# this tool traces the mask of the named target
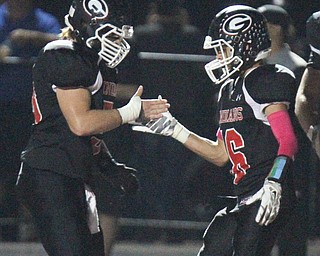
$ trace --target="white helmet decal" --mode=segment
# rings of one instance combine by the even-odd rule
[[[224,23],[222,28],[225,34],[232,35],[237,35],[239,31],[243,32],[247,30],[251,27],[252,21],[251,17],[245,14],[235,14],[227,19]]]
[[[107,4],[102,0],[84,0],[83,3],[83,7],[86,12],[91,16],[93,13],[94,15],[94,17],[98,19],[104,19],[108,16],[109,10]]]

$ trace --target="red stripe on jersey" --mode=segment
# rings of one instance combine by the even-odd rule
[[[36,93],[34,88],[33,87],[32,102],[32,107],[34,118],[34,123],[37,124],[41,122],[42,120],[42,116],[38,103]]]

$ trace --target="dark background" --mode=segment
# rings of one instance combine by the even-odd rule
[[[250,0],[246,1],[226,0],[222,1],[208,0],[182,0],[183,5],[188,11],[190,15],[191,23],[200,28],[205,35],[208,25],[215,14],[220,10],[226,6],[237,3],[242,4],[247,4],[253,7],[258,7],[262,5],[273,1],[259,0]],[[312,13],[320,9],[320,0],[286,0],[284,6],[293,19],[297,29],[298,35],[304,36],[305,21]],[[68,12],[71,1],[65,0],[35,0],[36,5],[53,14],[59,18],[62,27],[64,23],[64,15]],[[131,6],[131,10],[128,10],[128,14],[130,14],[132,19],[132,25],[136,26],[136,25],[144,23],[149,4],[153,0],[134,0],[130,1]],[[4,0],[0,0],[1,3]]]
[[[193,219],[210,220],[213,210],[202,207],[193,207],[200,205],[204,202],[208,202],[215,190],[220,192],[229,189],[224,186],[226,179],[231,177],[228,173],[229,167],[216,170],[214,180],[212,172],[213,166],[186,151],[178,142],[165,138],[149,137],[148,145],[145,140],[147,136],[141,135],[139,141],[125,147],[121,147],[121,152],[117,153],[117,145],[124,144],[128,141],[135,140],[137,136],[128,131],[128,127],[122,127],[110,135],[119,138],[110,147],[114,146],[114,155],[131,166],[138,166],[140,175],[147,174],[139,178],[147,195],[152,195],[154,200],[147,206],[142,199],[139,205],[135,199],[125,204],[124,217],[152,218],[167,217],[161,215],[161,208],[158,212],[158,201],[166,203],[163,207],[165,212],[169,212],[168,208],[173,205],[172,201],[176,199],[185,199],[171,211],[173,215],[169,215],[170,219]],[[192,83],[201,87],[194,91],[200,92],[204,91],[209,93],[201,96],[192,94],[188,95],[189,99],[188,106],[192,109],[179,111],[174,107],[179,106],[186,106],[187,104],[172,104],[172,109],[175,116],[192,130],[203,136],[210,138],[214,136],[212,132],[216,129],[198,126],[204,123],[198,120],[207,116],[214,116],[205,106],[212,106],[208,102],[213,99],[209,98],[212,88],[209,79],[204,72],[202,62],[191,66],[197,70],[189,70],[188,63],[154,63],[146,62],[142,66],[145,76],[141,83],[145,85],[152,84],[155,77],[167,78],[172,79],[162,84],[174,84],[172,78],[176,79],[176,83],[184,81],[184,88],[177,88],[174,95],[179,101],[186,98],[178,97],[185,92],[192,91],[187,88],[187,82],[198,82]],[[204,39],[211,20],[218,11],[229,5],[237,3],[257,7],[272,2],[261,0],[257,1],[205,0],[183,0],[183,5],[189,12],[191,23],[199,28]],[[320,0],[290,0],[284,6],[292,18],[296,27],[298,37],[303,41],[306,20],[314,12],[320,10]],[[64,16],[68,13],[71,0],[33,0],[37,6],[57,17],[62,27],[64,26]],[[145,23],[145,19],[151,0],[131,0],[131,6],[127,11],[127,15],[131,17],[131,24],[135,26]],[[165,156],[161,155],[159,161],[155,163],[160,170],[151,175],[145,171],[150,169],[151,164],[146,159],[152,159],[152,149],[157,148],[153,145],[160,145],[164,148]],[[15,120],[5,119],[5,115],[1,115],[0,122],[10,127],[20,123],[24,114],[20,110],[14,115]],[[7,136],[7,140],[18,137],[16,141],[23,140],[20,126],[17,130],[10,130],[11,134]],[[145,232],[137,232],[131,227],[132,234],[126,230],[128,236],[133,235],[141,240],[145,237]],[[198,115],[190,115],[191,121],[186,120],[184,116],[178,116],[180,112],[191,113],[193,109]],[[15,77],[18,85],[17,75],[11,74],[2,67],[1,71],[8,77]],[[165,166],[172,165],[176,172],[165,172]],[[144,144],[151,147],[147,147],[150,158],[146,158],[146,153],[142,149]],[[181,238],[193,236],[188,230],[188,234],[180,234]],[[168,90],[165,96],[171,102],[175,101],[170,99],[171,95]],[[320,226],[315,224],[317,230],[313,232],[319,234]],[[183,181],[180,188],[176,183],[179,179]],[[185,212],[189,214],[193,210],[197,216],[191,215],[186,216]],[[175,77],[171,78],[172,70],[176,70]],[[0,161],[1,162],[12,162],[12,159]],[[175,193],[169,190],[170,187],[176,189]],[[175,158],[171,156],[179,155],[184,157]],[[203,86],[201,80],[207,79]],[[174,234],[175,242],[178,234]],[[170,232],[166,235],[171,239]],[[158,186],[160,191],[154,191]],[[10,68],[14,71],[18,73],[18,70]],[[209,122],[210,127],[215,125]],[[149,213],[145,208],[151,209]],[[119,131],[121,136],[116,136]],[[315,210],[314,215],[320,210]],[[314,218],[315,223],[319,218]],[[132,152],[136,153],[132,158]],[[214,202],[218,209],[218,203]],[[210,132],[208,135],[203,131]],[[185,192],[180,194],[176,191]],[[200,237],[202,233],[195,236]],[[146,89],[144,93],[149,93]],[[146,212],[141,212],[143,208]]]

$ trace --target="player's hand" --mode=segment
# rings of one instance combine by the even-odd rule
[[[108,155],[104,154],[102,161],[100,161],[100,171],[103,176],[107,181],[111,183],[114,188],[122,195],[132,195],[136,194],[140,186],[138,178],[136,176],[137,170],[131,167],[126,166],[125,164],[119,163],[114,159]]]
[[[116,162],[114,167],[113,168],[113,174],[109,173],[109,179],[112,183],[115,188],[118,188],[122,195],[132,195],[136,194],[140,187],[138,178],[136,176],[137,170],[131,167],[126,166],[125,164],[121,164]]]
[[[132,126],[132,130],[141,132],[145,132],[155,134],[166,136],[170,136],[182,143],[186,142],[191,132],[187,129],[174,118],[169,111],[162,113],[162,117],[157,119],[152,120],[143,125],[144,124]]]
[[[163,100],[160,94],[157,99],[152,99],[142,100],[142,110],[140,114],[140,120],[137,120],[138,122],[145,123],[151,120],[157,119],[162,117],[164,112],[167,112],[170,107],[170,105],[165,98]]]
[[[148,122],[144,125],[136,125],[132,127],[132,130],[137,131],[150,133],[162,135],[167,136],[172,136],[176,123],[177,125],[177,120],[169,113],[171,112],[166,112],[164,113],[163,113],[161,118],[155,119]]]
[[[139,182],[136,176],[137,170],[122,163],[117,162],[113,157],[104,141],[94,136],[91,137],[91,142],[93,150],[93,155],[98,167],[98,173],[100,177],[104,179],[108,182],[112,184],[113,188],[117,191],[122,195],[131,195],[136,193],[139,189]]]
[[[141,96],[143,92],[143,86],[140,85],[135,93],[130,100],[128,104],[118,109],[119,112],[122,119],[122,124],[129,123],[139,123],[143,124],[148,122],[153,119],[161,118],[164,115],[161,113],[168,111],[170,105],[166,99],[162,99],[160,95],[158,99],[141,100]]]
[[[271,223],[275,220],[279,212],[281,195],[282,191],[281,184],[277,182],[266,179],[263,186],[259,191],[246,201],[247,206],[248,205],[253,203],[256,201],[261,200],[261,203],[257,214],[255,219],[258,224],[262,226],[264,225],[266,226]]]

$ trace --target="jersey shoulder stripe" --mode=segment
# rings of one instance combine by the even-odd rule
[[[44,52],[47,51],[52,50],[65,49],[74,50],[74,46],[72,41],[68,40],[54,40],[56,41],[49,42],[44,48]]]

